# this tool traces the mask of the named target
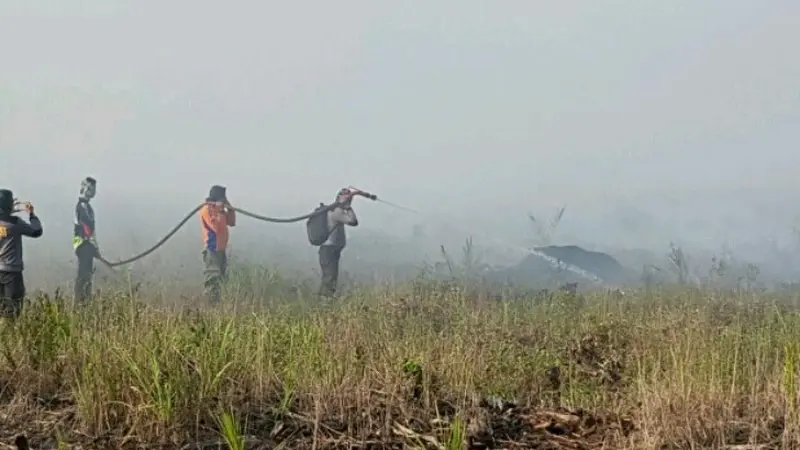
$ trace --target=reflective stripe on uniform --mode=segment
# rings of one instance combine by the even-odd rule
[[[78,236],[74,236],[73,239],[73,248],[76,249],[81,246],[84,242],[88,242],[94,246],[96,249],[97,247],[97,243],[94,237],[86,239],[84,239]]]

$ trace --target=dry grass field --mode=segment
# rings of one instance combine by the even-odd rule
[[[577,296],[566,294],[486,297],[452,284],[421,281],[398,287],[366,289],[329,303],[305,296],[244,295],[241,289],[230,289],[225,304],[217,308],[189,308],[193,301],[184,297],[173,306],[124,293],[107,294],[80,311],[55,296],[32,298],[19,322],[3,324],[0,349],[0,442],[10,448],[25,435],[32,448],[192,448],[268,449],[423,448],[451,450],[469,448],[666,449],[699,448],[761,449],[790,447],[800,440],[798,397],[800,361],[800,322],[796,298],[693,290],[668,290]]]

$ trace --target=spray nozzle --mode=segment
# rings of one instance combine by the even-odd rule
[[[350,189],[351,193],[354,195],[358,195],[369,199],[374,201],[377,200],[377,196],[368,192],[362,190],[349,185],[348,189]]]

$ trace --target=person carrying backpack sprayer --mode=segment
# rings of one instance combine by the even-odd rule
[[[0,192],[0,317],[15,319],[20,315],[26,291],[23,275],[24,266],[22,237],[38,238],[42,236],[43,230],[41,222],[35,214],[33,205],[29,203],[17,204],[12,191],[3,188]],[[22,207],[29,217],[29,224],[20,218],[13,215],[16,211],[18,206]]]
[[[350,188],[343,188],[337,194],[335,203],[329,207],[322,204],[316,210],[321,212],[307,220],[307,230],[310,243],[315,246],[319,246],[319,261],[321,272],[321,279],[319,292],[320,296],[329,298],[334,296],[338,284],[339,264],[342,252],[346,244],[346,235],[345,226],[358,226],[358,219],[351,206],[353,197],[358,194],[376,201],[376,196],[362,191]]]
[[[206,199],[206,203],[200,211],[200,218],[202,226],[203,239],[204,283],[204,294],[211,304],[216,305],[220,303],[221,297],[221,286],[227,277],[227,258],[226,251],[229,238],[229,227],[236,226],[236,212],[231,206],[226,196],[226,187],[215,185],[210,188],[209,195]]]

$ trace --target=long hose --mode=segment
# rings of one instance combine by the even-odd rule
[[[194,216],[206,203],[202,203],[193,209],[159,241],[149,249],[132,257],[111,263],[99,255],[95,257],[111,269],[132,263],[147,256],[162,246]],[[333,203],[321,207],[310,213],[301,216],[286,218],[277,218],[259,215],[236,207],[229,207],[234,211],[257,220],[273,223],[296,223],[329,211],[340,204]],[[563,268],[596,283],[607,286],[607,282],[597,275],[571,264],[567,264],[538,251],[525,248],[527,252],[543,259],[555,267]],[[423,212],[381,200],[375,196],[365,195],[374,201],[378,201],[394,207],[418,214]]]
[[[132,257],[112,263],[100,256],[95,257],[110,268],[126,265],[141,259],[147,256],[159,248],[164,244],[194,216],[207,203],[202,203],[194,208],[176,225],[165,236],[149,249]],[[229,208],[241,214],[259,220],[272,223],[296,223],[326,212],[339,205],[336,203],[332,203],[307,214],[301,216],[286,218],[278,218],[263,216],[235,207]]]

